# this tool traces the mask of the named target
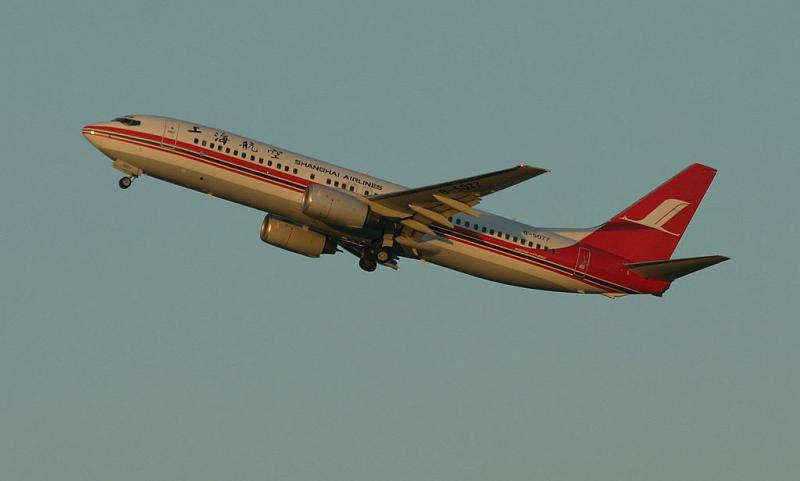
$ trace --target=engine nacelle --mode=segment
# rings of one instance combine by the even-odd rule
[[[315,184],[308,187],[304,193],[302,205],[302,212],[310,217],[328,224],[351,228],[360,228],[366,225],[369,215],[369,207],[358,199],[340,190]]]
[[[332,254],[336,253],[337,244],[327,236],[304,228],[302,226],[267,215],[261,225],[260,232],[260,238],[264,242],[277,247],[310,257],[318,257],[322,254]]]

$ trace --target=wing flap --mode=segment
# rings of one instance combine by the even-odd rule
[[[546,169],[523,165],[519,165],[511,168],[433,185],[390,193],[364,199],[369,203],[371,211],[385,218],[394,220],[403,227],[396,242],[417,254],[432,255],[434,249],[420,242],[425,235],[433,236],[437,235],[428,225],[437,224],[450,228],[454,226],[447,217],[461,212],[475,218],[481,214],[472,207],[479,203],[482,197],[514,185],[546,172]]]
[[[517,184],[548,171],[538,167],[521,165],[511,168],[433,185],[400,191],[373,197],[369,199],[371,205],[377,205],[376,212],[384,211],[389,212],[407,212],[409,216],[414,213],[408,204],[415,204],[424,208],[435,211],[446,216],[446,211],[473,213],[471,207],[477,204],[482,197]]]

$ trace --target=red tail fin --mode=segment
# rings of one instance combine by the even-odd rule
[[[614,217],[590,235],[583,239],[585,243],[607,251],[634,262],[653,260],[665,260],[670,258],[693,216],[716,173],[716,169],[700,164],[693,164]]]

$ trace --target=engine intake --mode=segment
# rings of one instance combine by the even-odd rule
[[[302,212],[315,219],[329,224],[351,228],[363,228],[367,222],[369,215],[369,207],[357,198],[339,190],[315,184],[308,187],[304,193],[302,205]]]
[[[337,244],[327,236],[304,228],[299,225],[267,215],[261,225],[260,232],[260,237],[262,241],[271,245],[296,253],[310,257],[318,258],[322,254],[332,254],[336,253]]]

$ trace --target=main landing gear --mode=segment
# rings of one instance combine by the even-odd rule
[[[359,267],[365,271],[372,272],[376,270],[378,263],[394,269],[397,269],[396,263],[393,261],[392,248],[391,246],[383,246],[376,251],[373,249],[365,249],[361,255],[359,262]]]
[[[376,259],[372,256],[368,255],[365,255],[360,258],[359,263],[360,268],[367,272],[371,272],[375,271],[377,267],[377,263]]]
[[[128,176],[126,177],[122,177],[118,182],[119,187],[122,189],[128,189],[132,184],[133,178],[132,176]]]
[[[391,248],[389,247],[382,247],[376,254],[376,258],[377,262],[382,263],[382,264],[388,262],[391,258]]]
[[[364,248],[360,257],[359,266],[364,270],[368,272],[374,272],[378,263],[397,270],[397,265],[394,261],[393,249],[395,229],[393,224],[386,224],[384,228],[382,239],[373,243],[373,244]]]

